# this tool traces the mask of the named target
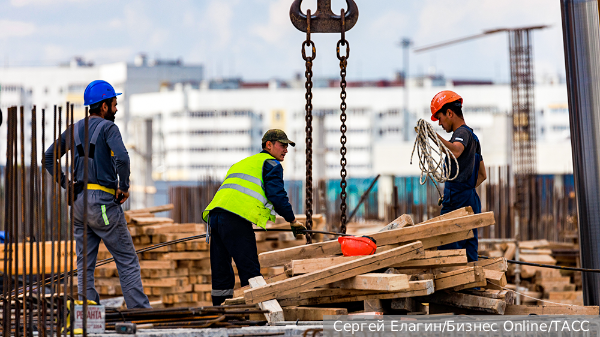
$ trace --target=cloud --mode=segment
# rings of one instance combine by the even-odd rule
[[[270,43],[275,43],[281,41],[285,35],[292,31],[292,27],[290,23],[289,15],[290,1],[288,0],[279,0],[269,5],[269,18],[267,24],[259,24],[252,27],[251,32],[255,35]]]
[[[220,0],[212,0],[206,9],[205,23],[209,26],[205,26],[203,30],[208,33],[213,34],[217,41],[215,45],[219,48],[225,47],[230,44],[232,37],[232,23],[234,2],[230,2],[226,3]]]
[[[37,27],[32,23],[20,21],[4,20],[0,20],[0,39],[3,39],[13,37],[20,37],[29,36],[35,33]]]
[[[11,0],[10,2],[12,6],[17,7],[21,7],[31,5],[56,5],[62,2],[80,2],[83,0]]]

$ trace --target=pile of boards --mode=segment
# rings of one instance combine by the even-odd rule
[[[162,247],[139,254],[143,288],[154,308],[167,307],[189,307],[211,305],[211,278],[209,246],[203,238]],[[206,225],[193,223],[179,224],[167,217],[157,217],[156,213],[166,212],[173,209],[173,204],[142,209],[126,211],[125,216],[136,250],[157,244],[206,233]],[[95,287],[103,299],[122,295],[117,269],[114,262],[95,269]],[[256,233],[258,252],[265,252],[277,249],[297,246],[307,243],[303,237],[296,238],[289,232],[260,232]],[[283,272],[283,267],[261,268],[261,274],[268,276]],[[101,244],[98,255],[98,261],[112,257],[105,246]],[[269,228],[289,228],[289,224],[280,219],[275,223],[268,223]],[[322,227],[323,217],[316,216],[315,223]],[[240,286],[236,268],[236,284]]]
[[[536,306],[514,305],[515,293],[506,289],[508,264],[504,256],[468,263],[464,250],[437,250],[438,246],[471,238],[474,229],[492,225],[495,221],[493,213],[474,214],[470,208],[464,208],[414,225],[407,215],[403,215],[377,232],[368,235],[376,240],[378,248],[374,255],[343,257],[339,241],[330,241],[277,250],[260,254],[259,259],[262,267],[284,266],[284,273],[266,278],[258,277],[250,280],[250,285],[236,290],[233,299],[227,300],[224,304],[257,304],[262,309],[271,312],[265,316],[269,322],[294,318],[304,320],[307,313],[316,319],[321,319],[337,306],[340,311],[352,309],[351,303],[361,302],[364,312],[403,313],[417,314],[434,313],[536,314],[555,313],[598,314],[598,307],[552,306]]]
[[[524,303],[544,304],[544,301],[563,304],[583,305],[583,298],[581,272],[547,268],[535,266],[520,265],[520,282],[518,292],[524,295],[520,300]],[[525,262],[549,265],[558,265],[570,267],[579,267],[579,246],[575,243],[550,242],[544,239],[540,240],[518,241],[518,259]],[[492,256],[502,256],[510,260],[516,259],[517,244],[513,243],[494,244],[487,251],[481,251],[481,255]],[[509,281],[514,282],[516,265],[511,265],[507,274]],[[509,288],[516,289],[516,284],[508,284]]]

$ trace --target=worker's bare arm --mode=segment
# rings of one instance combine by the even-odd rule
[[[477,187],[484,181],[487,179],[487,175],[485,167],[483,160],[480,163],[478,174],[478,176],[476,186]]]
[[[437,136],[439,140],[451,151],[453,155],[457,158],[463,153],[464,149],[465,148],[463,144],[459,142],[450,142],[441,137],[438,133]]]

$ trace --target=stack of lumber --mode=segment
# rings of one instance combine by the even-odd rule
[[[576,272],[535,266],[521,265],[519,292],[525,295],[520,299],[524,303],[544,304],[544,300],[550,302],[564,304],[583,305],[583,293],[581,289],[581,272]],[[579,266],[578,249],[577,244],[553,242],[544,239],[540,240],[521,241],[518,243],[519,253],[519,261],[549,265],[558,265],[572,267]],[[510,260],[515,259],[516,247],[515,243],[507,243],[505,244],[497,244],[486,251],[480,251],[480,255],[503,256]],[[508,271],[509,280],[513,282],[515,273],[515,265],[511,265]],[[516,289],[515,284],[508,284],[509,288]]]
[[[155,249],[138,255],[141,269],[142,283],[153,307],[187,307],[211,305],[211,278],[209,246],[204,239],[198,239]],[[165,212],[173,209],[173,204],[142,209],[126,211],[125,216],[136,250],[156,244],[206,233],[206,224],[179,224],[167,217],[157,217],[156,213]],[[303,236],[294,237],[291,232],[260,232],[256,233],[258,253],[302,245],[306,242]],[[95,274],[95,286],[102,299],[122,295],[117,269],[114,262],[97,268]],[[284,272],[283,267],[268,267],[260,269],[263,275],[269,276]],[[110,258],[111,254],[102,243],[98,255],[98,260]],[[289,224],[281,219],[278,224],[268,223],[267,228],[289,228]],[[315,223],[322,225],[323,216],[315,216]],[[237,286],[239,286],[239,279],[234,265]]]
[[[234,299],[226,300],[225,305],[242,304],[255,304],[270,313],[265,315],[268,321],[289,320],[292,312],[297,315],[300,310],[312,312],[312,316],[318,319],[327,314],[323,308],[356,311],[356,302],[361,304],[360,311],[365,312],[422,314],[427,313],[484,313],[491,314],[551,312],[560,312],[561,308],[538,306],[531,307],[514,305],[514,292],[504,289],[507,284],[506,273],[508,266],[505,257],[500,257],[468,263],[464,250],[435,250],[440,245],[467,239],[473,236],[473,229],[492,225],[495,221],[492,212],[474,215],[470,208],[464,208],[414,225],[404,215],[386,226],[380,231],[368,234],[377,241],[378,250],[374,255],[345,257],[341,255],[341,247],[337,240],[278,250],[260,254],[259,259],[262,267],[283,266],[285,272],[272,277],[252,279],[249,286],[235,290]],[[598,307],[567,307],[570,313],[598,313]]]

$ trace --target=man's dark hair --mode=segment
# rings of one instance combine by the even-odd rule
[[[95,114],[99,115],[100,114],[100,110],[102,106],[103,103],[106,103],[109,110],[111,109],[113,99],[116,99],[116,97],[112,97],[90,105],[90,108],[89,113],[91,114]]]
[[[447,110],[449,109],[455,113],[456,115],[462,119],[464,119],[462,109],[462,103],[458,100],[453,102],[447,103],[440,109],[440,112],[444,115],[446,115]]]
[[[266,143],[269,141],[266,141],[262,143],[262,149],[265,150],[266,150]]]

